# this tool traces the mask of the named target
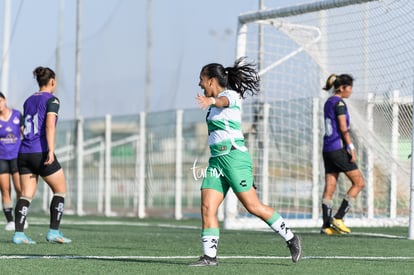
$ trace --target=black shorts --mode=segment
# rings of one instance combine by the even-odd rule
[[[0,174],[4,174],[6,173],[13,174],[17,172],[18,172],[17,158],[9,160],[0,160]]]
[[[323,157],[325,169],[325,174],[330,173],[336,173],[352,171],[353,170],[358,169],[358,166],[354,163],[350,162],[351,157],[344,148],[339,150],[328,152],[323,152]]]
[[[19,153],[18,160],[18,166],[20,175],[27,174],[34,174],[39,175],[43,177],[48,176],[58,171],[61,167],[61,166],[56,157],[53,163],[49,165],[43,165],[48,155],[46,151],[42,153]]]

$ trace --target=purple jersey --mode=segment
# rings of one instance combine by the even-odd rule
[[[349,114],[345,103],[341,97],[336,96],[332,96],[328,98],[324,106],[324,115],[325,131],[323,147],[323,152],[328,152],[337,150],[342,149],[344,145],[340,131],[337,117],[340,115],[346,115],[346,121],[347,127],[349,130]]]
[[[18,154],[21,141],[21,129],[20,131],[21,123],[21,112],[13,109],[11,111],[11,115],[7,121],[0,120],[0,159],[7,160],[16,159]]]
[[[32,153],[47,152],[48,148],[46,136],[46,118],[48,113],[58,114],[60,104],[59,99],[55,97],[52,93],[46,92],[37,92],[32,95],[25,101],[23,114],[24,124],[23,138],[19,153]]]

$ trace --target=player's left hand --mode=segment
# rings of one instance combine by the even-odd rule
[[[203,110],[208,108],[212,103],[212,101],[210,97],[207,97],[198,93],[196,99],[200,108],[204,109]]]

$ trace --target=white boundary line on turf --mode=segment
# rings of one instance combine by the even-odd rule
[[[134,226],[138,226],[145,227],[154,226],[166,228],[186,229],[190,229],[201,230],[201,226],[181,225],[172,224],[164,223],[157,223],[139,222],[141,221],[133,222],[109,221],[99,221],[95,220],[85,221],[72,221],[68,218],[60,224],[65,225],[113,225]],[[394,239],[407,239],[407,236],[402,236],[383,234],[378,233],[360,232],[352,232],[349,234],[344,234],[344,236],[366,236],[387,238]],[[33,224],[48,224],[49,220],[45,218],[33,218]],[[320,234],[320,231],[316,231],[311,229],[308,230],[304,229],[301,229],[293,231],[299,234],[304,233],[313,233]],[[249,231],[265,231],[273,232],[270,228],[268,229],[263,229],[259,230],[253,229],[246,229]],[[336,235],[336,237],[341,237],[340,235]],[[30,224],[30,218],[29,221]]]
[[[407,239],[407,237],[394,235],[382,234],[378,233],[360,232],[352,232],[348,234],[336,235],[335,236],[335,237],[348,236],[365,236],[378,237],[394,239]],[[311,230],[309,231],[305,231],[301,230],[299,231],[294,231],[298,233],[298,234],[303,233],[315,233],[320,234],[320,231]],[[325,237],[329,237],[331,236],[327,236]]]
[[[139,222],[141,221],[133,222],[111,221],[99,221],[95,220],[85,221],[73,221],[67,218],[61,222],[61,225],[114,225],[133,226],[137,226],[146,227],[153,226],[169,228],[186,229],[200,229],[201,231],[201,226],[181,225],[176,225],[165,223],[157,223]],[[40,225],[44,224],[49,225],[49,220],[45,218],[34,218],[32,219],[28,218],[29,225],[32,224]],[[4,222],[0,222],[0,225],[5,224]]]
[[[195,259],[198,257],[192,256],[87,256],[65,255],[55,256],[57,255],[1,255],[0,260],[17,259],[83,259],[111,260],[120,260],[127,259],[131,260],[154,259]],[[381,260],[379,261],[388,260],[414,260],[414,257],[382,256],[318,256],[305,256],[301,259],[324,259],[357,260]],[[269,260],[278,259],[286,259],[291,260],[291,257],[271,256],[219,256],[218,259],[271,259]]]

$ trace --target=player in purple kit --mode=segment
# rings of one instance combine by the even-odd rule
[[[323,89],[327,91],[332,91],[333,95],[329,97],[325,103],[324,108],[325,133],[323,147],[323,155],[325,170],[325,186],[322,199],[322,214],[323,222],[321,234],[331,235],[338,234],[349,233],[352,231],[343,223],[343,218],[349,210],[355,199],[364,186],[364,180],[362,175],[356,164],[356,155],[355,148],[351,140],[350,127],[350,119],[347,106],[343,98],[349,98],[352,92],[353,84],[353,77],[347,74],[335,75],[337,74],[330,74]],[[352,184],[341,204],[336,214],[332,218],[333,196],[336,189],[338,176],[342,171],[348,177]]]
[[[39,85],[39,91],[31,95],[24,103],[23,117],[24,121],[23,138],[18,157],[18,163],[22,188],[22,197],[17,201],[15,209],[15,232],[12,241],[17,244],[32,244],[36,243],[24,233],[24,225],[30,204],[35,194],[39,175],[48,184],[54,194],[50,204],[50,227],[46,237],[47,241],[61,244],[71,243],[71,240],[63,236],[59,229],[64,207],[64,199],[67,191],[64,173],[55,155],[55,138],[57,119],[60,103],[58,98],[53,95],[56,85],[55,75],[54,71],[46,67],[38,67],[32,72]]]
[[[15,224],[13,218],[13,210],[11,192],[10,176],[12,177],[17,199],[21,196],[21,189],[17,163],[17,158],[21,141],[21,126],[22,116],[20,111],[8,107],[7,104],[5,95],[0,91],[0,187],[2,198],[3,211],[7,221],[5,228],[8,231],[15,231]]]

